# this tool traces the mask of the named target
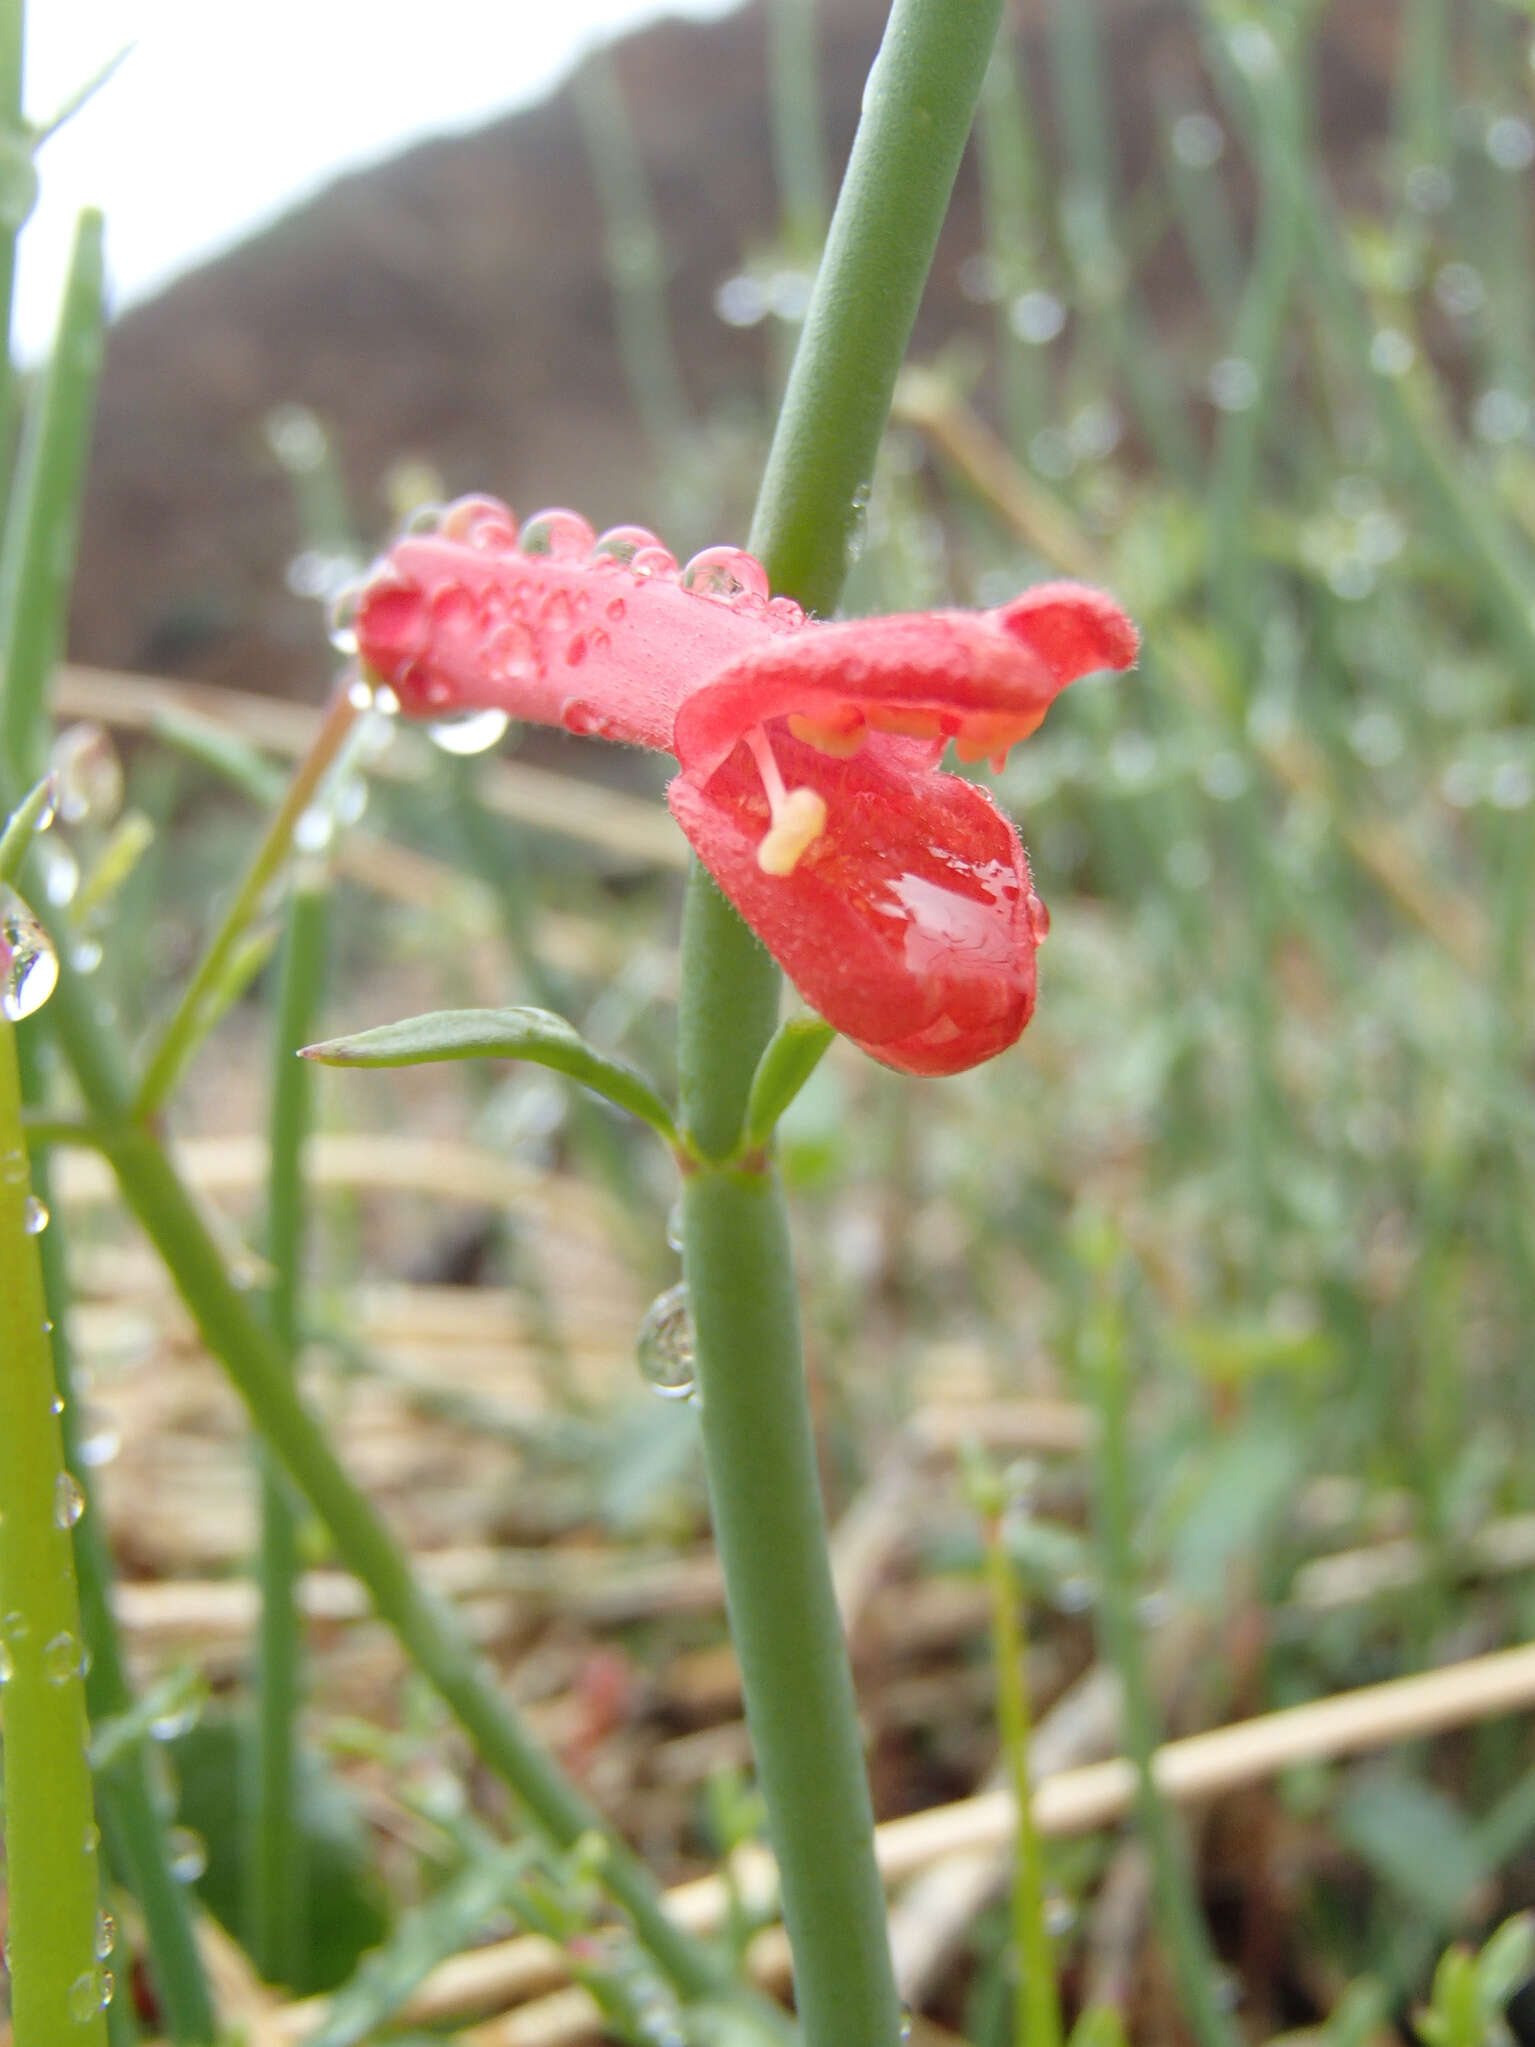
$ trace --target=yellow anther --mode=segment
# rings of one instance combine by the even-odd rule
[[[798,713],[790,713],[786,722],[792,736],[814,747],[819,751],[834,758],[849,758],[859,750],[865,738],[865,728],[861,718],[850,725],[834,725],[819,721]]]
[[[808,847],[823,835],[828,811],[824,800],[815,790],[802,786],[788,791],[772,807],[771,823],[757,850],[757,863],[764,873],[780,877],[792,874]]]

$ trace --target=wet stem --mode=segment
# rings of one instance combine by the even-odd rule
[[[715,1532],[794,1963],[796,2003],[806,2047],[893,2047],[901,2032],[852,1681],[833,1591],[802,1358],[792,1262],[782,1190],[771,1158],[746,1151],[742,1139],[753,1072],[775,1025],[780,981],[773,962],[696,862],[688,886],[682,949],[678,1063],[684,1125],[692,1155],[684,1195],[684,1264],[693,1304],[701,1424]],[[900,367],[995,35],[1001,0],[896,0],[875,66],[767,464],[749,544],[776,590],[824,614],[835,608]]]
[[[70,1536],[79,1497],[64,1467],[38,1245],[29,1230],[29,1192],[15,1036],[9,1023],[0,1022],[0,1549],[0,1701],[4,1732],[5,1844],[9,1894],[8,1944],[13,2028],[18,2042],[105,2043],[109,1980],[96,1953],[99,1882],[82,1673],[81,1627]]]

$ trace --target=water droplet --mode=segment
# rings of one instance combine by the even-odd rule
[[[62,1470],[58,1476],[55,1488],[54,1516],[56,1525],[63,1530],[76,1526],[84,1512],[85,1504],[83,1492],[78,1482],[68,1470]]]
[[[91,1820],[86,1826],[83,1839],[83,1852],[88,1857],[96,1855],[100,1847],[101,1837],[99,1827]]]
[[[1039,896],[1030,890],[1025,901],[1025,912],[1031,933],[1036,946],[1043,944],[1048,937],[1051,929],[1051,918],[1048,908]]]
[[[749,328],[758,324],[765,318],[770,308],[769,296],[761,281],[753,275],[742,272],[728,278],[717,287],[714,297],[714,308],[717,316],[724,324],[736,328]]]
[[[336,652],[347,658],[355,656],[358,651],[356,621],[363,585],[355,577],[333,593],[327,606],[327,627],[330,644]],[[348,688],[348,697],[354,709],[365,710],[371,702],[372,692],[367,683],[359,676]]]
[[[1245,358],[1233,356],[1222,359],[1212,367],[1206,382],[1211,400],[1221,411],[1237,413],[1250,409],[1260,394],[1260,380],[1255,366]]]
[[[88,817],[98,824],[109,823],[121,806],[124,785],[122,765],[111,735],[100,725],[84,721],[65,728],[55,739],[50,758],[59,816],[64,824],[78,824]]]
[[[1535,130],[1528,121],[1519,116],[1505,115],[1493,120],[1488,127],[1485,144],[1488,157],[1498,169],[1513,173],[1527,169],[1535,159]]]
[[[1212,168],[1225,152],[1225,134],[1219,122],[1208,113],[1190,112],[1179,117],[1173,124],[1170,140],[1173,153],[1178,162],[1187,168],[1201,170]]]
[[[171,1709],[151,1718],[148,1724],[151,1737],[158,1742],[169,1743],[180,1739],[199,1723],[203,1706],[203,1695],[201,1691],[195,1691]]]
[[[589,523],[577,513],[563,508],[554,508],[537,513],[523,526],[520,543],[521,551],[529,556],[546,556],[557,559],[584,559],[590,554],[595,536]]]
[[[88,1470],[100,1469],[114,1461],[121,1447],[121,1432],[111,1413],[104,1408],[86,1407],[81,1410],[77,1424],[75,1455],[77,1463]]]
[[[43,895],[52,907],[65,907],[71,902],[78,889],[80,877],[79,863],[69,846],[60,840],[43,841],[36,849],[43,872]]]
[[[1009,325],[1016,336],[1030,346],[1045,346],[1059,336],[1066,324],[1067,312],[1061,300],[1052,293],[1039,289],[1031,289],[1017,296],[1008,310]]]
[[[325,460],[327,445],[324,429],[313,412],[300,404],[290,403],[278,406],[267,414],[264,424],[267,443],[280,464],[291,473],[304,473],[318,468]]]
[[[443,514],[440,530],[443,538],[455,540],[475,549],[490,552],[505,552],[517,547],[518,529],[515,513],[504,502],[487,495],[469,495],[452,502]]]
[[[0,1009],[13,1022],[34,1014],[52,994],[58,978],[58,961],[51,940],[18,894],[8,886],[0,884]]]
[[[207,1866],[206,1847],[201,1837],[189,1828],[173,1827],[168,1837],[172,1873],[176,1880],[184,1884],[195,1883],[204,1873]]]
[[[50,1219],[48,1207],[35,1195],[28,1195],[24,1210],[24,1227],[26,1234],[34,1236],[41,1234],[46,1228]]]
[[[621,525],[607,530],[593,543],[592,559],[612,559],[624,564],[630,564],[637,555],[660,548],[661,544],[655,533],[639,525]]]
[[[19,1149],[12,1149],[5,1154],[0,1164],[0,1176],[6,1184],[14,1186],[24,1184],[28,1178],[28,1164],[24,1153]]]
[[[694,1393],[696,1383],[694,1334],[688,1286],[683,1281],[657,1296],[645,1313],[636,1340],[637,1359],[642,1376],[655,1392],[666,1399],[686,1399]]]
[[[456,756],[469,756],[484,752],[498,743],[507,731],[511,720],[506,712],[494,707],[466,710],[432,722],[426,728],[430,738],[440,750]]]
[[[678,566],[675,558],[666,547],[659,545],[642,549],[635,554],[629,565],[632,573],[637,577],[657,577],[668,580],[675,579],[678,573]]]
[[[52,1685],[61,1686],[82,1673],[82,1657],[80,1645],[68,1631],[62,1631],[50,1639],[44,1647],[42,1660],[45,1676]]]
[[[793,599],[783,594],[770,599],[764,615],[767,619],[797,628],[804,623],[806,615],[802,607]]]
[[[65,1401],[62,1395],[56,1393],[50,1403],[50,1412],[56,1417],[62,1415],[65,1410]],[[51,1333],[51,1323],[45,1325],[45,1333]]]
[[[666,1240],[669,1248],[680,1254],[684,1247],[684,1201],[680,1193],[668,1211],[666,1226]]]
[[[0,1685],[4,1685],[14,1675],[14,1664],[10,1649],[4,1641],[0,1639]]]
[[[1379,374],[1394,377],[1405,375],[1411,368],[1416,358],[1416,348],[1411,338],[1399,329],[1388,327],[1377,331],[1371,341],[1369,357],[1372,368]]]
[[[117,1938],[117,1928],[115,1920],[111,1913],[103,1909],[97,1915],[94,1936],[94,1950],[98,1961],[105,1961],[114,1950]]]
[[[101,943],[93,938],[79,938],[71,944],[68,955],[71,966],[76,973],[87,976],[96,972],[102,962],[103,950]]]
[[[335,831],[335,819],[329,807],[321,802],[309,806],[300,814],[293,827],[293,846],[302,853],[314,856],[323,852],[331,845]]]
[[[0,1622],[0,1637],[14,1645],[18,1644],[26,1640],[29,1634],[29,1625],[25,1616],[20,1610],[12,1609]]]
[[[742,550],[727,545],[707,548],[693,557],[682,571],[681,584],[694,593],[741,608],[744,600],[765,605],[771,593],[766,573],[754,557]]]

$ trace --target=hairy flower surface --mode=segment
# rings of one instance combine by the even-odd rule
[[[1136,631],[1108,596],[1075,583],[1046,583],[993,611],[945,611],[824,624],[770,591],[761,565],[736,548],[709,548],[682,569],[649,531],[629,526],[598,536],[572,511],[543,512],[520,528],[506,506],[478,497],[448,507],[436,527],[398,540],[358,593],[354,629],[364,669],[395,692],[405,713],[434,719],[494,707],[514,717],[673,753],[681,768],[667,795],[695,852],[810,1005],[878,1060],[910,1074],[956,1073],[1007,1048],[1033,1013],[1036,951],[1049,926],[1016,831],[982,788],[937,766],[950,739],[961,761],[1004,761],[1010,746],[1035,730],[1059,690],[1084,673],[1133,663]]]

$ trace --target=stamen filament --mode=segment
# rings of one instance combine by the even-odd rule
[[[757,862],[763,873],[783,877],[793,873],[806,849],[824,833],[827,812],[823,797],[806,785],[787,790],[765,730],[760,725],[744,735],[759,769],[770,812],[770,825],[757,850]]]

